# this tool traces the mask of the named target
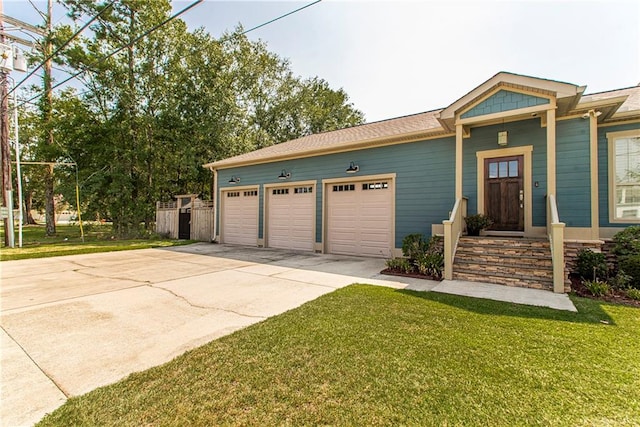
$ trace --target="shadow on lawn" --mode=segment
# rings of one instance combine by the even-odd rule
[[[405,290],[401,289],[396,291],[403,294],[440,303],[479,314],[483,314],[495,316],[507,316],[548,320],[556,320],[577,323],[601,324],[605,326],[615,325],[615,322],[605,310],[602,303],[579,297],[571,297],[578,311],[578,313],[542,307],[525,305],[464,296],[453,295],[435,292],[428,292]]]

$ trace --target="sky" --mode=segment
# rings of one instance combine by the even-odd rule
[[[640,85],[640,0],[478,1],[449,0],[426,1],[323,0],[307,8],[249,33],[248,38],[265,42],[269,50],[288,60],[294,73],[303,77],[320,76],[335,89],[343,88],[354,107],[364,112],[366,120],[371,122],[446,107],[500,71],[505,71],[587,86],[586,94]],[[191,30],[201,27],[216,37],[240,24],[247,30],[314,1],[228,1],[206,0],[181,16]],[[4,0],[4,14],[32,23],[39,23],[39,18],[31,3],[44,10],[46,2],[41,0]],[[191,4],[193,0],[173,0],[173,7],[176,12]],[[65,20],[58,6],[53,21]]]

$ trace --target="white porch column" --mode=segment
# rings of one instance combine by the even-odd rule
[[[455,155],[456,153],[455,162],[455,195],[457,201],[463,197],[463,154],[463,125],[456,125],[456,148]]]
[[[590,128],[590,161],[591,207],[591,239],[595,240],[600,238],[599,227],[599,215],[598,194],[599,190],[598,183],[598,152],[597,117],[596,112],[592,110],[589,112]]]
[[[553,103],[551,109],[547,110],[547,134],[546,132],[547,140],[547,195],[553,195],[557,197],[556,192],[556,120],[555,103]]]

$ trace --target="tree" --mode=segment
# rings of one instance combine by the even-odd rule
[[[81,97],[68,93],[54,101],[54,134],[62,147],[58,155],[77,161],[87,210],[113,220],[115,232],[121,235],[133,235],[141,232],[140,223],[149,229],[155,217],[155,201],[168,199],[176,194],[195,193],[210,196],[211,173],[201,168],[202,164],[309,134],[359,124],[364,116],[349,103],[345,92],[332,90],[327,82],[317,77],[305,80],[294,76],[287,61],[268,51],[264,43],[250,41],[240,27],[216,40],[200,29],[190,33],[182,21],[174,20],[141,38],[144,32],[168,18],[171,9],[168,1],[120,0],[105,11],[92,27],[92,37],[79,39],[65,50],[59,62],[73,68],[91,70],[84,75],[86,91]],[[63,0],[72,17],[94,16],[105,7],[105,3],[88,0]]]

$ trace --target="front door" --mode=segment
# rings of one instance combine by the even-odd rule
[[[485,214],[495,222],[489,230],[504,231],[524,231],[524,214],[523,155],[485,159]]]

